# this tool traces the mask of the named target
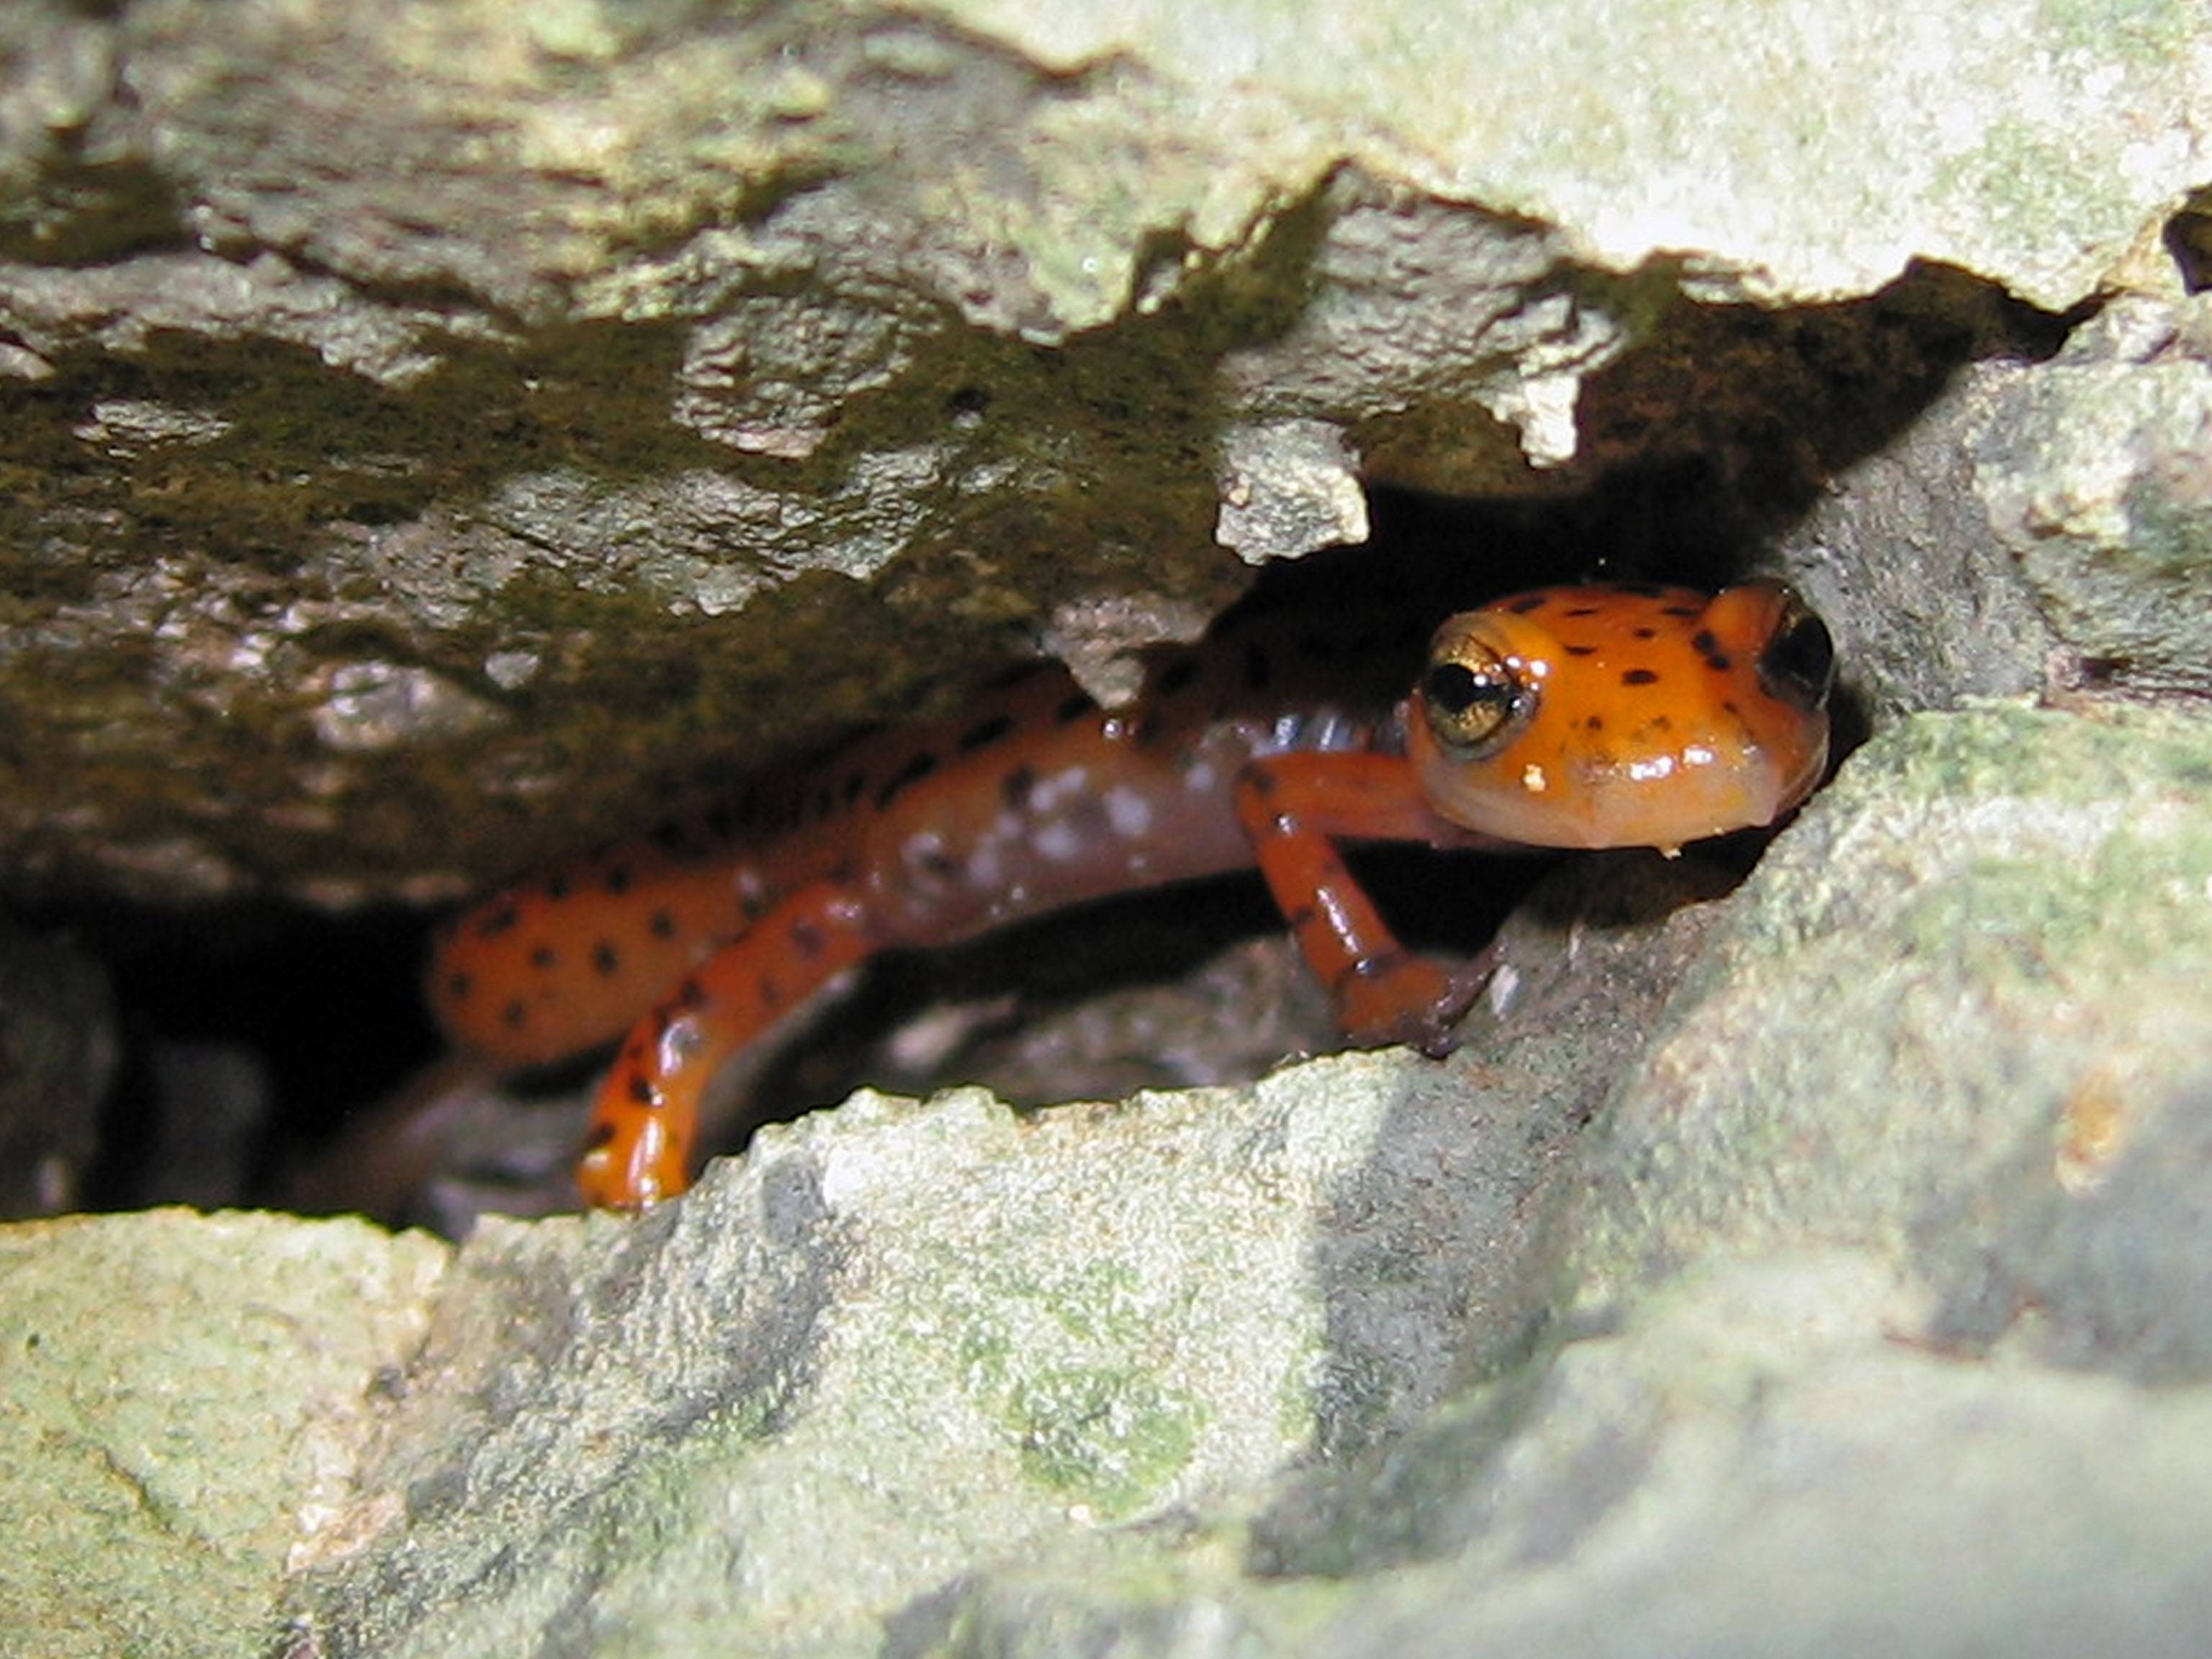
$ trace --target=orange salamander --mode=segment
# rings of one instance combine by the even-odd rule
[[[1285,636],[1266,614],[1155,662],[1138,702],[1102,709],[1057,668],[1033,663],[1003,674],[958,718],[865,737],[810,765],[768,775],[726,804],[640,840],[574,859],[480,903],[444,929],[433,955],[429,995],[447,1033],[502,1066],[542,1064],[629,1032],[599,1093],[577,1183],[589,1204],[635,1209],[684,1190],[702,1093],[720,1064],[841,971],[887,948],[946,943],[1042,911],[1113,892],[1257,865],[1353,1044],[1419,1042],[1437,1049],[1477,988],[1401,948],[1340,859],[1339,841],[1397,839],[1446,847],[1662,848],[1774,820],[1805,797],[1826,769],[1833,649],[1823,623],[1783,585],[1756,580],[1717,593],[1637,584],[1536,589],[1448,619],[1412,688],[1357,684],[1328,634]]]

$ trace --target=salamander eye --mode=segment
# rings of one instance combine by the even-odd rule
[[[1756,660],[1760,683],[1771,696],[1805,712],[1817,711],[1826,702],[1834,678],[1834,646],[1828,629],[1817,615],[1790,594],[1767,644]]]
[[[1419,685],[1421,714],[1438,745],[1463,757],[1473,757],[1498,746],[1525,721],[1535,702],[1534,689],[1503,656],[1476,640],[1462,635],[1439,639]]]

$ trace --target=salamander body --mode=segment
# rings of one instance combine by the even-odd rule
[[[1158,661],[1132,707],[1103,710],[1057,670],[1034,665],[1004,673],[957,718],[864,738],[817,762],[768,774],[719,807],[637,841],[567,861],[479,903],[442,931],[428,978],[433,1008],[453,1038],[508,1067],[543,1063],[628,1033],[597,1100],[578,1183],[588,1203],[636,1208],[684,1189],[702,1091],[722,1062],[841,971],[888,947],[939,945],[1096,896],[1258,865],[1353,1043],[1439,1042],[1474,990],[1401,949],[1340,860],[1340,842],[1399,839],[1443,847],[1663,848],[1773,820],[1803,799],[1826,769],[1832,647],[1820,620],[1780,584],[1754,580],[1717,593],[1638,585],[1536,589],[1448,619],[1410,690],[1377,679],[1324,633],[1292,631],[1266,614]]]

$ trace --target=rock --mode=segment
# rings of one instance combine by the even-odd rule
[[[1048,647],[1078,661],[1125,646],[1069,618],[1217,610],[1243,580],[1214,540],[1267,557],[1363,533],[1356,480],[1496,497],[1577,495],[1621,465],[1694,456],[1811,491],[1837,459],[1824,403],[1841,398],[1857,442],[1878,447],[1965,357],[2012,349],[1996,295],[2058,313],[2159,266],[2158,222],[2206,168],[2195,9],[2164,0],[2111,32],[2050,21],[2026,0],[1842,21],[1717,2],[1684,20],[1577,3],[1523,23],[1428,13],[1382,27],[1334,6],[1193,22],[1169,9],[951,6],[736,18],[416,4],[369,19],[335,3],[222,9],[152,0],[109,14],[34,4],[9,12],[0,100],[0,368],[18,379],[0,563],[18,604],[0,625],[0,685],[15,726],[0,830],[14,888],[51,898],[284,896],[325,906],[448,897],[532,857],[638,823],[661,786],[908,707],[984,662]],[[2080,641],[2093,658],[2132,653],[2142,623]],[[1796,508],[1766,501],[1746,538],[1764,541]],[[2033,574],[2063,613],[2063,571]],[[1502,538],[1479,550],[1513,580]]]
[[[2200,1643],[2212,1308],[2202,1292],[2212,867],[2204,550],[2206,58],[2197,9],[2171,0],[2106,18],[2033,5],[1554,7],[1536,14],[952,5],[753,13],[150,1],[0,17],[0,372],[14,386],[0,518],[0,834],[10,896],[105,903],[273,895],[329,908],[448,897],[511,863],[636,823],[665,792],[1045,649],[1110,695],[1146,640],[1191,635],[1267,558],[1425,515],[1456,565],[1504,582],[1555,569],[1791,576],[1836,628],[1851,754],[1772,844],[1574,861],[1528,889],[1455,1057],[1325,1057],[1255,1082],[1019,1114],[975,1089],[915,1103],[869,1094],[780,1130],[646,1218],[483,1222],[459,1249],[350,1224],[161,1212],[0,1231],[0,1626],[56,1654],[891,1653],[2194,1651]],[[1006,1066],[1052,1093],[1115,1018],[1190,1076],[1311,1012],[1236,1013],[1274,980],[1207,960],[1183,1014],[1088,1002]],[[1481,498],[1409,514],[1364,485]]]
[[[251,1653],[275,1637],[274,1586],[307,1534],[331,1549],[333,1506],[343,1503],[375,1412],[374,1398],[422,1339],[423,1308],[446,1263],[447,1248],[421,1235],[388,1236],[362,1224],[157,1210],[134,1216],[25,1224],[0,1230],[0,1380],[10,1408],[0,1416],[1,1620],[15,1650],[67,1659]]]
[[[2184,1176],[2212,1067],[2202,990],[2212,950],[2212,842],[2203,809],[2212,778],[2212,734],[2200,719],[2115,708],[2075,714],[1996,708],[1911,719],[1856,756],[1814,821],[1747,885],[1733,934],[1706,969],[1734,982],[1686,1007],[1618,1104],[1620,1170],[1588,1242],[1607,1277],[1668,1254],[1676,1236],[1755,1252],[1759,1241],[1872,1245],[1911,1272],[1938,1300],[1928,1340],[1980,1350],[2011,1332],[2048,1357],[2148,1377],[2198,1373],[2206,1352],[2207,1311],[2188,1293],[2196,1184]],[[1796,890],[1778,910],[1759,902],[1771,882]],[[1808,1041],[1814,1026],[1831,1027],[1847,1040]]]
[[[1371,1364],[1336,1374],[1326,1283],[1365,1297],[1364,1273],[1316,1258],[1320,1230],[1355,1243],[1381,1218],[1361,1170],[1392,1116],[1439,1110],[1434,1070],[1401,1054],[1313,1063],[1243,1091],[1197,1091],[1019,1120],[975,1091],[921,1105],[860,1095],[834,1113],[763,1132],[749,1157],[643,1221],[487,1224],[463,1251],[361,1498],[388,1521],[377,1540],[303,1584],[307,1620],[330,1651],[422,1652],[503,1650],[552,1619],[584,1646],[714,1640],[789,1653],[862,1649],[884,1613],[941,1589],[975,1563],[1017,1556],[1059,1537],[1214,1502],[1294,1456],[1326,1412],[1368,1412],[1437,1326],[1402,1318]],[[1433,1245],[1513,1220],[1436,1212]],[[533,1519],[527,1540],[486,1522],[486,1508]],[[349,1538],[373,1529],[353,1514],[336,1522]]]
[[[2203,532],[2212,455],[2212,305],[2201,295],[2177,306],[2138,298],[2114,305],[2083,330],[2043,373],[2022,377],[1991,408],[1972,447],[1975,486],[1992,526],[2057,632],[2082,660],[2081,674],[2154,691],[2212,690],[2212,565]]]

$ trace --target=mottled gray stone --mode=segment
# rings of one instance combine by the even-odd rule
[[[1720,1246],[1751,1251],[1829,1243],[1878,1248],[1899,1261],[1933,1249],[1945,1274],[1973,1269],[1990,1207],[1968,1197],[1990,1182],[2058,1181],[2071,1146],[2097,1170],[2130,1155],[2127,1136],[2172,1116],[2199,1087],[2212,1031],[2203,1018],[2212,936],[2212,728],[2200,715],[2112,706],[2069,711],[2000,705],[1910,717],[1872,740],[1766,856],[1735,901],[1711,950],[1656,1023],[1651,1045],[1612,1105],[1611,1176],[1601,1185],[1582,1244],[1588,1273],[1619,1283]]]
[[[1838,629],[1840,659],[1848,665],[1847,691],[1869,718],[1886,721],[1917,709],[1952,708],[1966,697],[2027,695],[2048,681],[2060,643],[2012,552],[2000,538],[1974,486],[1970,445],[2019,382],[2038,372],[2019,363],[1984,362],[1969,367],[1899,440],[1861,460],[1784,538],[1782,557],[1807,597]]]
[[[40,0],[0,19],[0,370],[12,387],[0,508],[0,698],[12,730],[0,827],[13,888],[170,899],[277,891],[327,904],[450,895],[538,852],[631,826],[659,778],[811,740],[1042,641],[1080,661],[1105,646],[1066,623],[1139,599],[1178,616],[1218,608],[1243,579],[1214,540],[1271,556],[1360,530],[1352,480],[1534,497],[1590,489],[1610,465],[1697,455],[1735,473],[1820,459],[1788,326],[1707,353],[1715,307],[1850,302],[1934,270],[1966,273],[1924,310],[1976,352],[1972,295],[2008,292],[2057,312],[2156,265],[2158,220],[2206,176],[2204,63],[2188,0],[2099,12],[2033,0],[1839,21],[1743,3],[1445,9],[1385,19],[1366,7],[953,5],[753,13],[468,3],[76,7]],[[2115,595],[2087,628],[2071,591],[2112,577],[2088,524],[2027,554],[2030,580],[2087,656],[2187,680]],[[1914,400],[1856,319],[1809,377],[1893,435]],[[397,701],[368,745],[301,688],[365,663],[441,691]],[[2146,483],[2133,512],[2186,560],[2188,490]],[[2106,422],[2148,460],[2177,403]],[[1978,460],[2007,526],[2020,520],[1999,438]],[[1510,577],[1506,543],[1469,550]],[[1293,453],[1266,434],[1330,432]]]
[[[520,856],[627,823],[656,772],[714,746],[738,758],[920,699],[945,673],[1046,645],[1110,690],[1122,647],[1194,629],[1243,579],[1218,544],[1279,556],[1357,527],[1353,478],[1518,500],[1546,552],[1790,574],[1837,625],[1856,751],[1732,892],[1730,854],[1587,860],[1541,884],[1510,925],[1459,1055],[1324,1059],[1255,1084],[1018,1116],[975,1091],[917,1105],[868,1095],[783,1131],[645,1218],[488,1224],[460,1252],[353,1226],[167,1214],[0,1232],[1,1630],[52,1654],[936,1654],[2193,1652],[2203,1645],[2212,1304],[2203,1292],[2212,846],[2203,492],[2208,326],[2191,232],[2161,222],[2211,174],[2203,19],[2193,4],[1423,8],[1142,5],[763,10],[143,2],[0,13],[0,826],[12,891],[434,896]],[[1642,514],[1689,459],[1711,510]],[[1519,568],[1504,529],[1463,549],[1475,568]]]
[[[488,1225],[461,1253],[360,1496],[387,1523],[378,1540],[301,1586],[300,1607],[331,1651],[398,1655],[507,1650],[554,1633],[584,1650],[709,1641],[765,1653],[849,1652],[870,1644],[875,1621],[979,1562],[1014,1558],[1047,1540],[1215,1502],[1292,1456],[1346,1395],[1328,1372],[1330,1291],[1346,1264],[1316,1272],[1318,1242],[1356,1231],[1367,1210],[1352,1182],[1389,1119],[1437,1097],[1431,1069],[1404,1054],[1313,1063],[1249,1090],[1139,1097],[1123,1107],[1072,1109],[1024,1123],[975,1091],[924,1106],[868,1097],[763,1139],[684,1200],[643,1220]],[[1423,1361],[1393,1353],[1360,1386],[1380,1393]],[[1431,1224],[1463,1236],[1470,1220],[1443,1213]]]
[[[2172,302],[2136,297],[2118,302],[2079,332],[2059,357],[1992,400],[1971,448],[1976,497],[2059,636],[2085,660],[2088,675],[2155,690],[2212,691],[2212,295]]]
[[[389,1236],[362,1224],[159,1210],[135,1216],[34,1223],[0,1231],[0,1649],[42,1659],[227,1659],[261,1650],[277,1636],[274,1588],[313,1535],[323,1550],[345,1547],[335,1528],[375,1414],[374,1388],[422,1341],[427,1302],[445,1266],[448,1247],[421,1235]]]
[[[1353,456],[1341,430],[1326,422],[1292,419],[1238,428],[1225,434],[1223,446],[1225,481],[1215,538],[1254,564],[1275,557],[1292,557],[1325,547],[1360,544],[1369,538],[1365,495],[1355,471]]]

